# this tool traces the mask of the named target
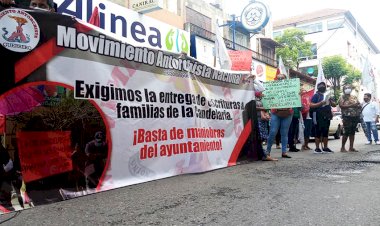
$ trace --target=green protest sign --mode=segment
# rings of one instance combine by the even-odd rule
[[[276,81],[272,81],[264,83],[265,91],[263,92],[264,96],[262,100],[264,108],[268,109],[289,108],[297,107],[301,107],[300,86],[300,78],[294,79],[288,79]]]

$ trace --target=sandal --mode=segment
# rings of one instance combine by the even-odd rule
[[[359,152],[359,151],[353,148],[354,149],[349,150],[349,152]]]
[[[341,148],[340,152],[346,153],[349,152],[345,149],[343,149]]]
[[[268,156],[265,157],[261,160],[266,161],[278,161],[278,159],[273,158],[268,155]]]

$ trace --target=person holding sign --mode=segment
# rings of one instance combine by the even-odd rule
[[[266,151],[264,151],[264,155],[263,160],[266,161],[276,161],[279,159],[272,158],[270,155],[272,146],[276,135],[279,130],[280,126],[281,141],[282,157],[285,158],[291,158],[286,152],[288,141],[288,133],[289,127],[291,123],[293,115],[293,111],[290,107],[285,109],[271,109],[270,129]],[[286,76],[282,74],[279,74],[276,76],[276,80],[282,80],[286,79]]]
[[[359,102],[357,97],[351,95],[352,89],[351,85],[347,85],[343,87],[344,94],[340,97],[339,101],[339,105],[341,109],[342,113],[343,125],[343,134],[342,141],[341,152],[348,152],[345,148],[346,144],[348,137],[350,141],[349,150],[351,152],[358,152],[353,146],[354,144],[356,128],[360,121],[361,108],[361,104]]]
[[[332,107],[336,107],[336,103],[328,95],[324,95],[326,92],[326,82],[320,82],[317,86],[317,92],[313,96],[311,100],[310,106],[312,113],[313,119],[313,123],[315,127],[315,138],[316,148],[313,153],[320,154],[324,152],[329,153],[333,153],[333,151],[328,148],[328,134],[330,125],[330,121],[333,117],[332,112]],[[320,144],[322,140],[323,146],[322,151],[320,148]]]

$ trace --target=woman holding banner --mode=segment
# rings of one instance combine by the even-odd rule
[[[277,161],[278,159],[273,158],[270,156],[271,148],[273,144],[276,135],[280,127],[281,127],[280,131],[281,137],[281,143],[282,157],[285,158],[291,158],[286,152],[288,140],[288,132],[292,119],[293,115],[293,111],[290,107],[289,109],[271,109],[270,129],[266,151],[264,151],[264,155],[263,160],[266,161]],[[286,76],[282,74],[278,74],[276,77],[276,80],[281,80],[286,79]]]

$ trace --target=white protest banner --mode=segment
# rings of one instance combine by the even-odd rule
[[[19,41],[8,38],[16,28],[15,23],[7,18],[22,18],[35,26],[23,31],[29,38],[37,26],[44,35],[35,39],[39,44],[26,53],[0,47],[0,54],[9,56],[0,65],[7,75],[1,78],[0,100],[1,114],[6,116],[7,123],[16,131],[8,131],[16,142],[15,147],[21,148],[21,171],[26,173],[26,193],[37,206],[55,200],[60,200],[181,174],[202,172],[235,165],[240,152],[251,131],[251,124],[242,119],[246,104],[254,97],[252,84],[245,81],[248,74],[217,70],[190,58],[184,58],[177,54],[144,47],[137,47],[106,35],[99,28],[91,27],[68,16],[15,9],[0,11],[0,21],[7,16],[4,26],[10,33],[3,42],[18,48],[23,48]],[[46,189],[52,195],[45,198]],[[48,155],[44,155],[43,151],[48,151]],[[30,150],[36,153],[33,157]]]

